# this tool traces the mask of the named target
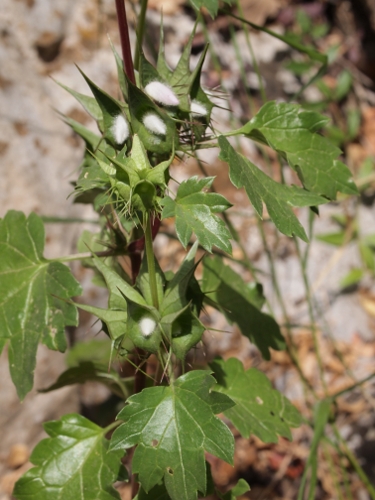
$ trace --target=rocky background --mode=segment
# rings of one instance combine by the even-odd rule
[[[46,225],[46,257],[58,256],[76,252],[76,241],[83,227],[93,231],[96,216],[86,207],[67,201],[83,150],[83,145],[60,119],[57,110],[88,125],[89,121],[74,99],[55,83],[54,79],[80,92],[88,93],[87,87],[74,64],[78,64],[90,78],[113,95],[117,95],[116,68],[106,34],[120,50],[114,0],[2,0],[0,19],[0,168],[1,175],[0,218],[8,210],[35,211],[38,215],[88,221]],[[352,268],[361,266],[358,244],[353,242],[337,248],[317,240],[312,245],[308,270],[312,285],[328,381],[336,387],[346,387],[351,379],[337,358],[340,351],[355,378],[363,378],[373,371],[374,351],[375,283],[369,274],[360,286],[343,294],[340,279]],[[297,9],[303,9],[313,20],[330,23],[331,29],[319,43],[323,50],[338,44],[343,55],[340,60],[354,75],[354,97],[361,116],[361,126],[357,136],[345,149],[346,161],[356,174],[363,159],[375,157],[375,98],[374,85],[375,9],[370,0],[298,2],[283,0],[241,0],[244,15],[254,23],[266,24],[282,34],[295,22]],[[14,482],[30,465],[28,459],[31,450],[44,435],[42,423],[72,411],[85,411],[107,399],[108,393],[99,386],[69,387],[45,395],[36,390],[51,384],[65,368],[64,356],[40,347],[34,389],[20,404],[9,377],[6,351],[0,359],[0,500],[10,500]],[[250,482],[253,491],[245,498],[295,498],[296,485],[308,453],[309,429],[298,429],[293,444],[282,441],[274,448],[237,437],[238,450],[235,470],[218,463],[213,473],[223,488],[240,475]],[[222,68],[221,76],[216,70],[213,58],[208,56],[204,76],[207,86],[221,85],[228,94],[230,107],[239,118],[250,117],[234,47],[228,35],[228,18],[220,17],[213,22],[208,20],[212,45]],[[338,420],[349,445],[360,457],[371,478],[375,479],[374,385],[367,387],[365,393],[342,402]],[[267,371],[277,387],[302,407],[300,384],[285,353],[276,353],[271,363],[262,363],[247,342],[232,328],[233,334],[215,334],[215,352],[239,356],[248,366],[255,365]],[[260,66],[268,97],[283,99],[297,91],[302,82],[282,64],[291,54],[285,44],[264,34],[253,32],[252,45]],[[168,60],[174,66],[195,22],[192,13],[183,0],[149,0],[147,39],[157,46],[161,7],[164,13]],[[286,237],[277,238],[269,231],[269,243],[276,254],[276,269],[291,321],[303,325],[309,323],[305,291],[295,250]],[[233,219],[256,267],[265,271],[263,283],[265,292],[281,318],[269,272],[267,260],[254,218],[242,192],[236,193],[219,180],[218,188],[235,204]],[[310,335],[302,327],[296,336],[300,359],[307,377],[313,381],[316,377],[316,360]],[[370,184],[367,203],[359,206],[362,234],[375,233],[375,215]],[[343,211],[343,205],[332,204],[322,208],[315,232],[325,233],[335,229],[332,216]],[[260,105],[259,85],[250,54],[245,49],[242,54],[248,87]],[[102,293],[91,287],[89,272],[75,266],[76,277],[87,285],[84,300],[91,303],[103,301]],[[166,267],[172,267],[179,254],[178,245],[171,244],[165,252],[166,236],[160,235],[156,243]],[[332,498],[333,487],[329,467],[321,462],[319,498]],[[81,326],[74,334],[82,339],[93,338],[92,319],[83,314]],[[362,484],[353,476],[351,485],[357,500],[370,498]],[[218,110],[215,120],[222,130],[229,127],[230,112]],[[219,176],[223,165],[208,156],[210,174]],[[187,161],[175,174],[182,178],[197,167]],[[245,33],[235,23],[235,36],[239,47],[245,47]],[[199,55],[205,38],[197,33],[193,52]],[[230,327],[214,316],[210,324],[228,331]],[[246,153],[259,160],[259,151],[245,143]],[[136,18],[136,10],[127,2],[129,20]],[[327,84],[335,85],[335,72],[327,76]],[[318,91],[314,88],[304,97],[314,100]],[[344,209],[350,213],[352,201],[344,202]]]

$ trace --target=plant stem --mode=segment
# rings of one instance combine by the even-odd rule
[[[286,347],[289,355],[291,358],[293,363],[299,374],[302,381],[306,388],[311,392],[315,399],[318,397],[312,385],[305,376],[300,365],[297,354],[297,350],[293,338],[291,329],[289,326],[290,322],[288,316],[286,305],[281,292],[274,262],[271,250],[268,245],[264,229],[260,219],[258,217],[258,227],[259,231],[267,258],[271,274],[272,284],[278,301],[282,311],[286,325],[286,335],[289,342]]]
[[[118,421],[113,422],[103,429],[103,434],[107,434],[109,432],[113,429],[119,426],[122,422],[121,420],[116,420]]]
[[[361,385],[375,377],[375,372],[373,373],[372,373],[366,377],[358,381],[352,385],[330,396],[333,399],[335,399],[349,392],[350,392],[356,388],[361,386]]]
[[[245,29],[244,16],[243,10],[241,4],[239,0],[237,0],[236,5],[240,14],[244,32],[245,32],[245,36],[247,44],[252,60],[253,66],[258,78],[260,92],[263,103],[267,102],[267,98],[259,67],[250,39],[249,29]]]
[[[301,379],[306,388],[310,390],[315,398],[317,397],[313,387],[304,375],[300,366],[296,352],[296,348],[293,340],[291,328],[289,325],[286,306],[281,293],[271,251],[268,247],[262,223],[261,223],[258,217],[258,227],[268,259],[273,285],[286,322],[286,335],[289,342],[286,348],[291,359],[300,376]],[[248,29],[243,22],[243,28],[246,35],[247,44],[249,49],[258,78],[260,87],[263,104],[266,102],[266,96],[262,81],[261,75],[259,69],[251,43]],[[242,61],[239,48],[235,37],[233,27],[231,27],[231,37],[232,43],[235,49],[236,55],[240,69],[241,76],[244,87],[247,88],[247,82],[245,68]],[[267,167],[271,171],[270,161],[264,149],[258,145]],[[253,115],[255,112],[255,106],[251,96],[247,91],[249,106]],[[228,136],[233,135],[238,137],[238,130],[233,132],[229,132],[222,135]],[[268,300],[267,304],[271,314],[274,315],[272,308]],[[239,10],[242,10],[238,0],[236,3]],[[229,228],[236,242],[237,241],[230,227]],[[256,275],[253,274],[256,280]]]
[[[134,378],[134,393],[136,394],[142,391],[145,387],[147,374],[146,373],[141,367],[143,362],[142,359],[146,356],[146,352],[141,349],[137,348],[135,352],[138,357],[139,361],[139,363],[137,366]],[[145,369],[147,369],[146,367],[145,365]]]
[[[338,497],[339,500],[344,500],[340,487],[337,472],[335,468],[334,462],[330,453],[330,449],[329,451],[327,443],[323,442],[322,445],[324,455],[330,471],[330,474],[333,480],[334,486],[336,490]]]
[[[308,306],[308,310],[310,321],[312,328],[312,336],[314,345],[315,353],[317,358],[319,373],[320,380],[326,397],[328,393],[328,389],[326,381],[324,377],[324,366],[322,358],[319,344],[314,311],[313,306],[313,298],[312,296],[306,269],[307,262],[303,259],[298,240],[295,236],[294,238],[295,246],[300,264],[302,277],[305,289],[306,298]]]
[[[141,349],[136,348],[135,353],[137,356],[139,361],[138,366],[135,372],[134,381],[134,394],[140,393],[145,389],[146,383],[146,378],[147,374],[144,370],[140,368],[143,363],[142,358],[146,356],[146,352]],[[139,488],[139,484],[137,480],[137,476],[133,474],[131,476],[131,487],[132,493],[131,498],[135,498],[138,492]],[[131,457],[133,457],[134,451],[134,447],[131,453]],[[147,368],[145,365],[145,371]]]
[[[220,61],[210,40],[209,33],[204,17],[200,13],[198,18],[200,22],[205,39],[206,43],[210,44],[208,49],[211,57],[213,66],[216,72],[220,75],[221,87],[224,92],[225,90],[222,80],[222,66]]]
[[[69,217],[47,216],[41,216],[42,221],[46,224],[47,223],[64,223],[68,224],[73,223],[85,223],[98,225],[99,224],[99,220],[95,219],[88,219]]]
[[[143,41],[144,34],[145,28],[145,21],[147,8],[148,0],[141,0],[141,8],[137,24],[137,40],[135,49],[134,64],[135,70],[139,70],[140,57],[140,53]]]
[[[119,253],[117,253],[112,250],[97,252],[90,253],[92,252],[79,253],[68,256],[60,257],[61,258],[50,259],[52,260],[60,262],[69,262],[78,260],[82,260],[90,258],[94,255],[98,257],[108,257],[112,256],[119,255]]]
[[[153,249],[152,229],[151,218],[151,214],[148,214],[147,218],[145,234],[145,248],[148,267],[149,279],[150,286],[153,305],[157,310],[159,307],[157,288],[156,277],[155,261]]]
[[[118,24],[121,42],[122,51],[124,68],[125,72],[129,79],[133,84],[136,84],[134,69],[131,51],[127,19],[124,0],[115,0],[116,4],[116,8],[118,20]]]
[[[367,475],[359,463],[356,457],[348,447],[345,441],[340,434],[335,423],[332,427],[337,441],[341,444],[342,450],[348,460],[359,477],[370,495],[372,500],[375,500],[375,489]]]
[[[220,256],[220,257],[224,257],[229,260],[233,262],[237,263],[252,273],[255,280],[259,274],[267,274],[262,270],[255,267],[250,262],[249,266],[244,259],[233,257],[233,256],[222,251],[218,249],[212,248],[212,254]],[[164,230],[161,230],[160,233],[175,241],[179,241],[177,236],[172,233],[168,232]],[[203,251],[206,250],[199,244],[198,248]],[[193,243],[188,243],[188,248],[192,247]],[[234,240],[234,235],[233,238]]]
[[[339,454],[339,458],[340,466],[342,472],[346,496],[346,500],[354,500],[353,497],[352,493],[350,489],[350,480],[348,476],[347,464],[346,464],[344,459],[346,458],[343,454]]]

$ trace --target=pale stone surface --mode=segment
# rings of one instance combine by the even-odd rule
[[[68,85],[79,89],[78,74],[69,55],[74,45],[82,42],[76,15],[89,2],[73,0],[64,2],[3,0],[0,18],[0,169],[1,173],[0,210],[1,218],[10,209],[22,210],[27,214],[33,211],[41,215],[52,215],[62,217],[86,217],[92,214],[83,207],[66,200],[72,189],[69,181],[73,178],[82,155],[83,145],[74,138],[70,130],[58,117],[52,106],[66,113],[78,107],[67,93],[62,91],[49,77],[49,73],[56,75]],[[66,413],[79,411],[79,401],[77,388],[73,386],[45,395],[38,393],[37,389],[50,385],[65,368],[64,356],[41,346],[38,352],[37,367],[35,374],[35,387],[20,404],[9,374],[6,348],[0,358],[0,444],[0,476],[12,478],[6,467],[7,456],[13,445],[26,445],[31,450],[44,435],[43,422],[57,418]],[[47,225],[46,257],[59,256],[74,252],[79,227],[75,224]],[[50,44],[64,36],[67,45],[53,63],[47,64],[40,59],[34,45],[40,43]],[[114,75],[113,58],[108,47],[105,57],[111,62],[101,68],[101,84]],[[0,482],[0,497],[5,500],[10,498],[8,489],[10,482]],[[87,51],[80,56],[87,57]]]
[[[83,146],[58,117],[52,106],[67,114],[81,114],[79,104],[49,78],[49,73],[58,80],[80,92],[89,93],[87,86],[74,65],[75,61],[91,79],[115,96],[118,91],[115,81],[116,71],[113,57],[106,38],[107,30],[118,48],[118,39],[113,0],[103,0],[97,3],[90,0],[2,0],[0,19],[0,163],[1,180],[0,201],[0,218],[9,208],[46,215],[92,217],[92,213],[80,205],[75,206],[66,199],[72,189],[69,182],[74,176],[82,154]],[[6,357],[4,352],[0,359],[0,477],[4,471],[4,464],[12,444],[26,444],[31,449],[43,435],[42,422],[79,409],[78,392],[74,387],[62,389],[48,395],[38,394],[35,388],[20,405],[9,375]],[[318,281],[324,264],[333,259],[324,279],[324,285],[316,287],[316,299],[326,313],[326,318],[335,336],[349,341],[356,332],[369,339],[373,333],[367,317],[354,295],[339,295],[339,281],[351,267],[358,265],[359,257],[355,247],[350,245],[337,262],[333,258],[336,248],[316,242],[312,245],[309,272],[311,283]],[[292,318],[305,324],[309,322],[299,267],[295,254],[286,252],[286,256],[277,260],[276,268],[282,283],[282,292]],[[46,257],[59,256],[75,251],[75,242],[82,227],[73,224],[47,226]],[[168,43],[167,58],[172,66],[177,62],[181,49],[192,30],[193,20],[179,13],[175,18],[164,17]],[[63,356],[40,347],[36,375],[36,389],[50,384],[65,368]],[[265,256],[261,257],[262,245],[254,224],[250,229],[246,245],[257,266],[267,272],[261,276],[266,294],[279,314]],[[236,87],[238,67],[233,49],[214,34],[216,50],[222,62],[233,70],[228,72],[225,83],[228,90]],[[220,343],[221,351],[233,348],[234,337],[226,332],[231,329],[219,314],[214,312],[210,323],[225,332],[217,334],[210,332],[206,335],[207,342]],[[266,35],[252,36],[255,53],[260,53],[263,63],[272,61],[276,52],[284,50],[284,46]],[[50,64],[41,60],[35,47],[46,50],[61,40],[60,53]],[[334,228],[329,222],[328,207],[321,210],[322,215],[317,223],[317,232],[327,232]],[[215,124],[222,130],[227,130],[229,113],[219,109],[214,116]],[[364,232],[375,226],[373,210],[363,209]],[[150,11],[149,16],[153,37],[158,31],[160,13]],[[204,159],[209,163],[213,162],[218,151],[208,150]],[[241,105],[234,101],[232,106],[235,112],[241,113]],[[235,194],[242,204],[245,197],[242,190]],[[239,31],[237,36],[238,44],[247,45]],[[252,212],[247,208],[241,212],[250,220]],[[8,494],[0,491],[0,500],[9,500]],[[235,225],[241,225],[240,215],[234,214]],[[178,175],[183,179],[188,175],[181,169]],[[254,152],[250,142],[246,140],[250,154]],[[133,46],[135,34],[131,34]],[[249,352],[244,348],[244,356]]]

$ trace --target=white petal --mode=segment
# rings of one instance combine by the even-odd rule
[[[143,123],[147,130],[155,134],[160,135],[165,135],[167,130],[167,127],[164,121],[157,115],[153,113],[148,113],[142,118]]]
[[[158,81],[153,81],[146,85],[144,90],[148,95],[156,101],[164,105],[169,106],[176,106],[179,104],[179,100],[171,88],[164,84]]]
[[[123,115],[120,114],[115,117],[112,125],[110,130],[117,145],[122,145],[126,140],[129,136],[130,132],[128,123],[126,119],[125,119]]]
[[[143,337],[148,337],[154,332],[156,325],[156,323],[154,319],[149,317],[145,317],[140,320],[139,326]]]
[[[202,103],[195,100],[194,99],[191,103],[190,109],[192,114],[194,115],[198,115],[205,116],[208,114],[208,111],[206,107]]]

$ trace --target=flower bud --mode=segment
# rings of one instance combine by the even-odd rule
[[[142,335],[144,336],[142,337],[148,338],[155,330],[156,326],[156,322],[153,318],[149,317],[146,316],[141,319],[139,323],[139,327]]]
[[[122,114],[120,114],[115,117],[112,125],[110,131],[113,137],[114,142],[118,145],[122,145],[128,138],[130,134],[129,124]]]
[[[208,111],[205,105],[202,103],[196,100],[193,100],[191,103],[190,109],[192,114],[194,115],[201,116],[206,116],[208,113]]]
[[[154,113],[150,112],[146,114],[143,117],[142,121],[147,130],[151,132],[152,133],[159,135],[166,135],[167,129],[167,127],[164,121],[156,114]]]
[[[144,89],[147,94],[153,99],[159,103],[166,106],[178,106],[179,102],[178,98],[170,87],[158,81],[152,81],[146,85],[145,89]]]

